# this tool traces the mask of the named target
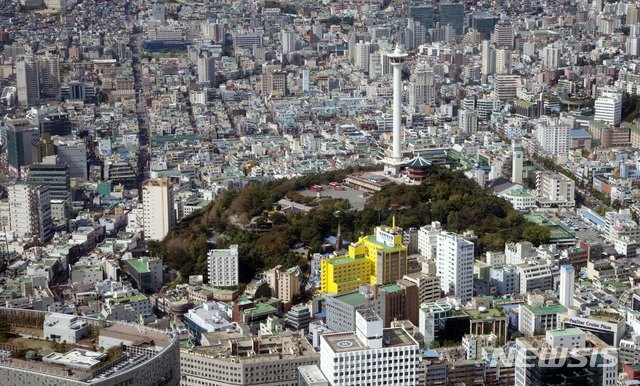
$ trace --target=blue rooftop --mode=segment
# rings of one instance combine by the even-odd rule
[[[413,168],[426,168],[431,165],[430,161],[426,160],[418,155],[418,156],[407,162],[406,167]]]
[[[584,209],[579,209],[580,214],[581,214],[590,221],[600,227],[605,227],[605,221],[601,217],[589,210],[582,208]]]
[[[428,348],[426,349],[425,349],[423,354],[423,358],[439,358],[439,356],[438,352],[433,349]]]
[[[571,130],[570,134],[570,138],[573,139],[588,139],[592,138],[592,135],[585,130],[583,129],[578,129],[574,130]]]

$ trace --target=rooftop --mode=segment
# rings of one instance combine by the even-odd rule
[[[230,256],[232,252],[231,251],[230,249],[210,249],[208,252],[208,257],[226,257]]]
[[[497,318],[506,317],[506,316],[503,310],[498,308],[490,308],[485,311],[475,310],[464,310],[464,312],[472,318],[470,319],[490,319]]]
[[[551,239],[556,239],[575,238],[574,234],[570,232],[560,225],[548,225],[548,227],[550,231],[550,235]]]
[[[377,241],[375,235],[370,235],[365,237],[365,242],[368,243],[373,244],[376,248],[381,249],[386,252],[394,252],[406,249],[406,246],[400,245],[394,246],[390,246],[381,242]]]
[[[565,350],[549,350],[551,347],[546,342],[546,335],[540,335],[538,336],[523,338],[516,338],[520,345],[529,349],[535,349],[530,352],[539,357],[543,356],[547,359],[569,355],[569,351]],[[576,330],[580,332],[567,332],[564,330],[547,331],[557,336],[560,334],[567,335],[574,335],[581,332],[585,333],[585,348],[579,350],[585,350],[585,354],[589,353],[594,349],[606,349],[611,347],[593,334],[576,328],[567,330]],[[572,355],[576,354],[574,351]]]
[[[119,323],[115,323],[101,328],[99,332],[100,339],[107,338],[124,341],[125,349],[123,354],[118,360],[116,367],[104,365],[110,363],[106,353],[96,352],[87,348],[94,343],[89,340],[70,345],[71,350],[66,352],[56,352],[47,348],[53,348],[53,342],[32,338],[28,339],[22,338],[17,339],[28,343],[26,345],[18,341],[10,341],[4,348],[4,355],[9,354],[10,358],[0,361],[0,367],[9,366],[20,368],[33,373],[39,372],[88,383],[93,379],[98,378],[102,380],[109,378],[120,372],[125,371],[150,359],[158,352],[172,343],[174,338],[161,331],[141,326]],[[20,349],[28,349],[34,347],[44,348],[42,361],[25,359],[24,354],[19,355]],[[145,355],[133,352],[127,349],[128,345],[148,348]],[[54,317],[60,314],[50,313]],[[76,317],[85,322],[84,318]],[[65,319],[66,315],[60,317]]]
[[[544,306],[540,306],[522,305],[530,311],[535,315],[542,315],[558,313],[566,312],[567,308],[561,305],[553,304],[555,305]]]
[[[612,311],[611,312],[603,310],[593,310],[589,313],[588,318],[600,321],[610,323],[617,323],[624,319],[624,316],[616,312]]]
[[[273,312],[275,313],[277,311],[276,308],[268,304],[262,303],[256,303],[253,308],[250,308],[243,311],[244,314],[253,315],[258,315]]]
[[[325,339],[334,352],[346,352],[353,351],[366,350],[367,346],[358,338],[355,332],[346,332],[348,333],[330,334],[322,335],[322,338]]]
[[[152,187],[166,187],[170,186],[170,181],[166,178],[161,178],[157,179],[149,179],[145,185],[145,188]]]
[[[234,290],[224,288],[208,286],[203,284],[199,286],[200,289],[208,291],[213,293],[224,294],[231,294],[235,292]]]
[[[43,362],[62,365],[66,367],[84,370],[89,370],[100,364],[102,360],[108,355],[104,353],[78,349],[74,349],[65,353],[52,352],[42,358]]]
[[[318,355],[306,338],[296,334],[284,333],[276,335],[257,337],[240,335],[233,333],[229,334],[225,332],[221,334],[215,334],[215,337],[220,337],[220,341],[215,341],[215,345],[198,347],[188,351],[191,353],[221,359],[219,360],[238,362],[256,362],[279,361],[289,358],[302,356],[315,357]],[[254,344],[257,339],[258,344]],[[257,352],[253,351],[257,348]]]
[[[551,331],[547,331],[547,334],[554,336],[568,336],[584,334],[584,333],[581,329],[577,328],[567,328],[565,329],[555,330]]]
[[[149,272],[147,260],[142,258],[140,259],[132,259],[128,260],[128,263],[139,273],[147,273]]]
[[[405,166],[411,168],[426,168],[430,166],[431,162],[427,160],[426,160],[420,156],[418,156],[407,162]]]
[[[570,135],[571,138],[579,139],[580,138],[592,138],[591,134],[589,134],[586,130],[582,129],[577,129],[575,130],[571,130]]]
[[[388,293],[393,293],[402,292],[404,291],[401,287],[396,284],[391,284],[384,286],[380,287],[380,290],[383,290]]]
[[[366,297],[359,292],[354,292],[348,293],[334,297],[335,300],[338,300],[346,303],[354,307],[356,307],[365,304],[367,300]]]
[[[101,336],[133,342],[134,345],[138,345],[152,341],[155,345],[163,347],[170,344],[172,340],[171,336],[161,331],[137,325],[131,325],[116,323],[99,331]]]
[[[301,376],[306,379],[310,383],[318,383],[326,380],[323,374],[320,370],[317,365],[308,365],[306,366],[302,366],[298,367]]]
[[[513,197],[535,197],[535,195],[533,191],[526,189],[522,188],[520,189],[513,189],[506,192],[505,195]]]
[[[353,258],[346,256],[342,256],[344,257],[339,257],[331,258],[327,259],[327,262],[333,265],[338,265],[351,263],[359,261],[363,261],[367,259],[364,257],[359,257]]]
[[[145,296],[141,294],[137,294],[139,295],[135,295],[124,297],[112,298],[112,301],[114,304],[118,304],[127,302],[131,302],[142,301],[147,299],[146,296]]]
[[[536,104],[533,102],[528,101],[524,100],[519,100],[514,103],[518,106],[526,107],[530,107],[534,105]]]
[[[538,224],[548,224],[549,222],[548,218],[542,215],[536,214],[526,214],[528,215],[524,215],[524,217],[527,221],[532,222]]]
[[[359,339],[355,332],[347,332],[345,333],[338,333],[321,335],[323,340],[324,338],[333,351],[338,353],[345,352],[359,351],[368,349],[367,345]],[[383,330],[383,348],[407,346],[417,345],[414,339],[402,328],[388,328]]]

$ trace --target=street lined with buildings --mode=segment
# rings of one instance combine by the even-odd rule
[[[521,385],[564,384],[631,385],[640,381],[640,182],[640,22],[636,0],[463,2],[338,0],[326,1],[4,0],[0,14],[0,376],[11,384],[102,385]],[[476,198],[457,194],[464,184],[430,186],[430,178],[459,170],[485,193],[516,210],[508,213],[494,201],[477,211],[497,216],[496,226],[516,224],[492,239],[461,224],[457,207]],[[336,225],[310,224],[303,240],[273,237],[289,221],[328,210]],[[407,196],[381,199],[398,185],[430,188],[431,198],[415,197],[415,209],[434,217],[400,216],[413,208],[399,207]],[[278,264],[255,264],[255,259],[276,260],[251,248],[260,243],[279,248]],[[378,216],[374,227],[363,229],[347,220],[346,212]],[[278,187],[260,197],[241,197],[244,188],[270,183]],[[275,198],[282,179],[295,179],[294,187]]]

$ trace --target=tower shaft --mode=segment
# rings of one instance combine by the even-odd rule
[[[402,91],[401,68],[401,63],[393,63],[393,140],[393,148],[392,157],[399,160],[402,156],[401,151],[401,127],[402,105]]]

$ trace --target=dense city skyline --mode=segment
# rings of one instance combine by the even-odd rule
[[[588,1],[327,0],[307,2],[296,0],[3,0],[0,12],[0,378],[12,385],[360,385],[632,385],[640,381],[640,152],[640,3],[634,0]]]

